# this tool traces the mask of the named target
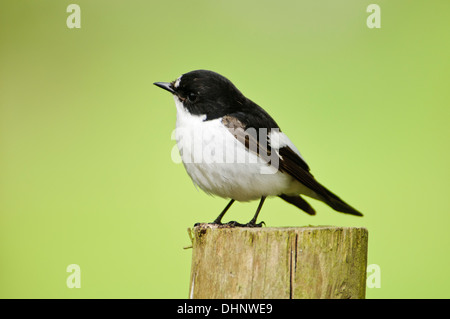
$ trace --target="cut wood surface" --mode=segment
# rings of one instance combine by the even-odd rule
[[[292,227],[270,228],[226,228],[208,224],[201,224],[192,230],[193,250],[189,298],[338,298],[365,298],[368,238],[368,232],[366,228],[343,227]]]

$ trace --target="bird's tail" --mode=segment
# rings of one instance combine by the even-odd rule
[[[327,196],[320,196],[322,201],[324,202],[335,210],[344,213],[359,216],[363,216],[363,214],[345,202],[336,195],[324,187],[323,187],[325,191],[326,195]]]
[[[306,202],[300,195],[294,196],[282,194],[278,196],[287,202],[299,208],[307,213],[311,215],[315,215],[315,210],[310,206],[308,202]]]
[[[333,193],[324,187],[323,186],[323,190],[325,191],[324,195],[317,195],[317,197],[312,197],[322,201],[328,205],[335,210],[344,213],[358,216],[362,216],[364,215],[346,203]],[[299,208],[305,212],[311,215],[315,215],[316,214],[315,210],[311,207],[307,201],[303,199],[300,195],[290,195],[282,194],[278,196],[290,204],[291,204]]]

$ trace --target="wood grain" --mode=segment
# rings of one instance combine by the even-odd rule
[[[368,231],[364,228],[342,227],[294,227],[272,228],[227,228],[206,224],[202,224],[192,229],[193,245],[193,252],[191,269],[190,298],[339,298],[365,298],[368,237]]]

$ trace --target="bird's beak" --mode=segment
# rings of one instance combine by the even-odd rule
[[[154,85],[155,85],[172,93],[172,94],[176,94],[176,93],[173,88],[172,83],[164,82],[155,82]]]

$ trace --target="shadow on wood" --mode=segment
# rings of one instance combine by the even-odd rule
[[[206,224],[202,224],[193,228],[193,252],[191,269],[190,298],[329,298],[365,298],[368,237],[368,231],[364,228],[342,227],[297,227],[275,228],[222,228]]]

